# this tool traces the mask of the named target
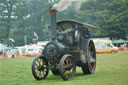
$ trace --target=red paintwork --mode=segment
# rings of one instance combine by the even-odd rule
[[[52,10],[50,10],[49,13],[52,14],[56,14],[56,11]]]

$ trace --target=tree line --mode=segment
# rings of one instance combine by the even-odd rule
[[[12,38],[15,40],[15,45],[19,46],[20,45],[24,45],[24,40],[26,37],[26,43],[28,44],[32,43],[32,39],[34,38],[33,34],[35,31],[39,37],[39,41],[50,40],[50,30],[48,29],[49,23],[49,13],[48,13],[50,6],[60,1],[58,0],[53,1],[55,2],[49,2],[49,0],[0,0],[0,42],[4,44],[8,44],[9,43],[9,39]],[[73,6],[76,6],[74,5],[69,7],[69,9],[57,13],[57,21],[64,20],[70,20],[81,21],[79,22],[90,24],[95,26],[96,28],[92,33],[93,37],[109,37],[112,39],[117,39],[121,38],[125,39],[128,32],[128,9],[127,4],[128,6],[128,0],[87,0],[89,1],[85,2],[82,4],[80,9],[76,11]]]

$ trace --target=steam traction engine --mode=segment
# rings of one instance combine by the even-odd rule
[[[50,27],[51,31],[51,35],[52,39],[47,44],[44,49],[41,56],[37,56],[33,61],[32,66],[32,73],[35,79],[40,80],[42,80],[46,78],[49,72],[50,69],[54,75],[62,75],[60,76],[64,79],[62,80],[71,80],[75,75],[76,70],[76,66],[77,66],[81,67],[84,74],[91,74],[95,72],[96,64],[96,56],[95,47],[93,42],[90,38],[89,30],[87,29],[94,29],[94,27],[89,25],[88,25],[73,21],[61,21],[56,23],[56,12],[55,10],[51,10],[49,11],[51,18],[51,25]]]

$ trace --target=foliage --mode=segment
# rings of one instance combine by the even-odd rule
[[[126,37],[127,32],[128,34],[128,27],[127,22],[128,24],[127,16],[128,18],[128,12],[127,8],[128,2],[127,0],[91,0],[86,3],[82,5],[81,9],[78,13],[77,15],[79,20],[82,20],[88,23],[95,25],[97,29],[94,35],[95,36],[107,36],[111,38],[121,38],[125,39]]]
[[[24,37],[26,37],[27,43],[28,44],[32,43],[32,39],[34,38],[33,33],[36,32],[39,37],[39,41],[46,40],[50,40],[50,30],[47,29],[47,26],[49,26],[49,20],[50,20],[48,11],[50,6],[58,2],[60,0],[53,0],[54,1],[53,3],[52,0],[50,0],[0,0],[0,41],[1,43],[8,44],[9,40],[9,38],[13,38],[16,42],[15,41],[15,45],[24,45]],[[72,20],[79,21],[83,23],[87,23],[95,26],[96,28],[96,30],[92,32],[94,38],[95,37],[104,37],[106,36],[111,38],[117,38],[117,39],[121,38],[125,39],[126,35],[128,32],[128,9],[127,4],[128,6],[128,0],[89,0],[86,2],[82,3],[80,10],[77,10],[76,12],[75,5],[71,6],[66,10],[57,13],[57,21],[64,20]],[[49,1],[51,1],[51,2],[50,4]]]
[[[50,39],[46,36],[49,36],[49,30],[46,30],[48,25],[49,20],[48,11],[50,9],[46,7],[50,7],[47,0],[35,0],[37,1],[33,0],[20,0],[16,2],[15,3],[13,8],[12,6],[11,16],[10,14],[11,18],[10,16],[9,21],[5,22],[2,20],[0,21],[1,23],[2,28],[0,29],[1,33],[0,40],[3,44],[5,40],[6,42],[4,43],[7,43],[9,39],[9,38],[13,38],[15,40],[16,40],[15,46],[16,45],[24,45],[24,36],[26,36],[27,40],[27,44],[32,43],[32,39],[34,38],[33,33],[36,32],[39,37],[39,40],[46,40]],[[3,15],[4,11],[7,11],[8,14],[9,11],[7,9],[3,10],[4,8],[4,6],[10,2],[12,2],[15,0],[5,0],[8,2],[1,2],[1,6],[3,11],[2,12],[0,16],[4,17],[8,19],[8,16],[10,15]],[[8,23],[9,25],[8,29],[6,24],[2,25],[2,23]],[[3,35],[5,34],[6,36]]]

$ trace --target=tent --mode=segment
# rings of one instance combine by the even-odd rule
[[[117,44],[128,43],[128,41],[126,40],[120,39],[115,41],[112,43]]]
[[[6,46],[0,43],[0,51],[8,47],[6,47]]]
[[[117,40],[113,41],[113,44],[119,47],[121,44],[128,44],[128,40],[118,39],[120,40]]]

